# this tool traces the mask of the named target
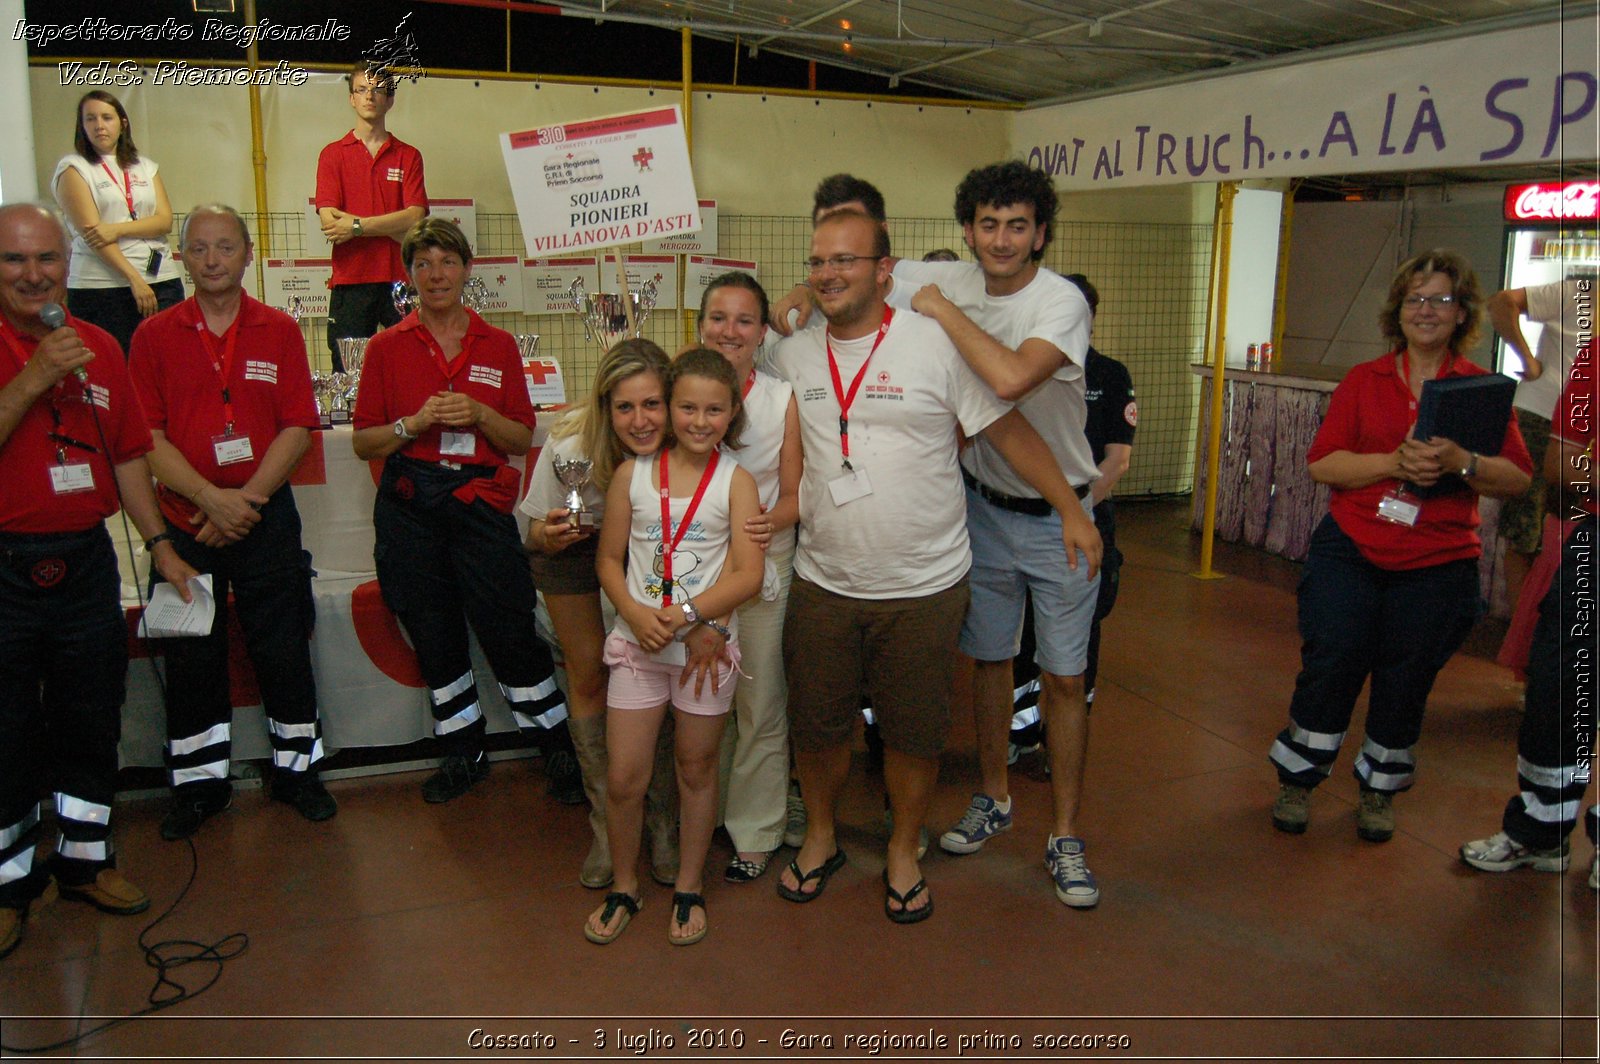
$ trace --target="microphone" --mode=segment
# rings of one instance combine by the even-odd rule
[[[54,302],[48,302],[40,309],[40,320],[52,330],[59,329],[66,325],[66,315],[64,309],[58,304]],[[79,366],[72,371],[81,384],[88,384],[88,375],[85,367]]]

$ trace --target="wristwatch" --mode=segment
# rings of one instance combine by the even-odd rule
[[[396,437],[407,440],[414,440],[419,437],[415,434],[408,431],[404,425],[404,419],[400,418],[394,423],[393,430]]]
[[[698,623],[700,620],[698,613],[691,599],[685,598],[681,606],[686,621],[690,624]]]
[[[147,554],[152,552],[154,547],[160,543],[165,542],[174,542],[174,535],[169,531],[163,531],[144,542],[144,549]]]
[[[363,236],[363,230],[361,218],[357,217],[352,220],[352,232],[355,237],[359,237]]]
[[[1480,455],[1474,452],[1469,454],[1469,463],[1459,471],[1459,475],[1465,480],[1473,479],[1477,474]]]

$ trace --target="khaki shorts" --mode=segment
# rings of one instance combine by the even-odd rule
[[[1499,512],[1498,534],[1509,549],[1525,555],[1537,554],[1541,549],[1544,519],[1547,508],[1546,484],[1541,473],[1544,458],[1549,442],[1551,423],[1548,419],[1517,407],[1514,412],[1532,463],[1534,474],[1530,489],[1521,495],[1504,501]]]
[[[599,537],[597,533],[573,544],[558,554],[548,555],[536,550],[528,553],[531,573],[537,590],[546,594],[564,595],[598,593],[601,589],[595,567]]]
[[[931,595],[904,599],[870,600],[837,595],[797,576],[792,583],[784,626],[784,662],[788,679],[791,740],[797,751],[818,752],[849,743],[865,694],[869,697],[885,746],[913,757],[934,759],[944,750],[950,726],[950,694],[957,639],[970,597],[965,575],[956,585]]]

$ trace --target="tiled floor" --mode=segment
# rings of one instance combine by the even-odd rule
[[[1517,693],[1491,661],[1460,654],[1439,678],[1420,748],[1418,787],[1396,801],[1400,832],[1385,846],[1356,840],[1348,750],[1315,801],[1309,833],[1286,837],[1267,823],[1276,784],[1264,752],[1281,721],[1297,665],[1292,566],[1254,552],[1219,549],[1220,581],[1197,581],[1186,506],[1138,503],[1121,509],[1127,567],[1117,611],[1107,626],[1083,821],[1104,900],[1096,911],[1070,911],[1055,901],[1041,866],[1048,784],[1027,761],[1014,778],[1017,827],[972,857],[930,854],[925,866],[938,912],[923,925],[896,927],[882,917],[881,785],[858,758],[843,814],[848,865],[816,904],[794,907],[773,895],[774,871],[746,887],[722,884],[725,843],[713,847],[708,939],[687,950],[666,943],[669,890],[648,885],[645,909],[618,943],[601,950],[582,939],[581,922],[600,897],[575,882],[586,844],[586,811],[550,803],[534,761],[503,762],[472,795],[440,808],[422,803],[416,773],[336,782],[340,816],[315,827],[251,789],[197,835],[198,877],[175,913],[145,937],[213,942],[242,931],[250,943],[201,998],[88,1038],[78,1055],[155,1058],[341,1056],[388,1060],[502,1057],[695,1056],[862,1057],[877,1046],[902,1057],[965,1057],[1338,1059],[1596,1056],[1596,895],[1584,884],[1592,849],[1579,834],[1568,874],[1476,874],[1456,859],[1459,842],[1493,831],[1513,780]],[[122,867],[156,899],[150,916],[117,919],[62,901],[29,924],[23,945],[0,965],[0,1004],[7,1047],[48,1043],[143,1007],[154,980],[137,944],[147,921],[170,905],[190,874],[188,847],[158,840],[159,801],[118,809]],[[970,717],[959,712],[931,821],[936,830],[960,816],[976,777]],[[196,963],[173,974],[192,989],[212,978],[212,966]],[[507,1036],[522,1047],[477,1049],[485,1036]]]

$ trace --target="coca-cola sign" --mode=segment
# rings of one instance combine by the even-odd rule
[[[1515,222],[1538,221],[1593,221],[1600,217],[1600,182],[1536,183],[1507,186],[1504,199],[1504,214],[1507,221]]]

